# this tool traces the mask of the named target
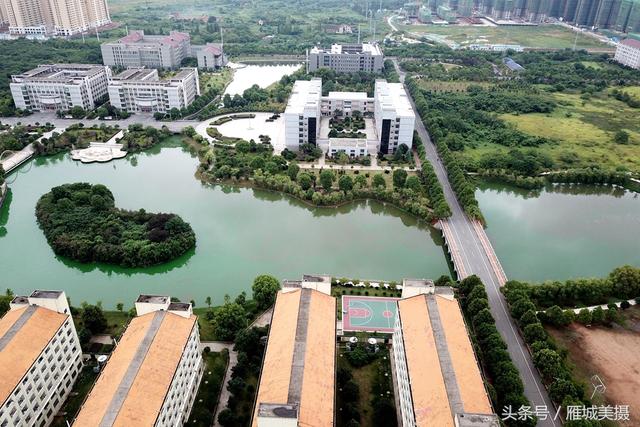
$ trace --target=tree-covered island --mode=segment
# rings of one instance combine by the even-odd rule
[[[180,256],[195,247],[196,239],[192,227],[177,215],[168,213],[149,213],[144,210],[130,211],[116,208],[113,195],[108,188],[101,184],[75,183],[58,186],[42,196],[36,205],[36,214],[38,222],[55,253],[80,262],[102,262],[127,267],[142,267],[165,263]]]

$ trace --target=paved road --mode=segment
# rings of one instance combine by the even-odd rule
[[[466,270],[469,274],[474,274],[480,277],[485,285],[491,310],[496,322],[496,326],[507,344],[511,358],[519,370],[524,383],[525,393],[532,406],[545,405],[551,413],[555,413],[553,406],[534,366],[528,351],[518,332],[515,324],[508,311],[505,299],[500,291],[499,280],[482,245],[479,236],[474,230],[473,223],[464,213],[456,197],[448,180],[447,175],[423,122],[417,117],[416,128],[426,148],[427,158],[432,164],[443,187],[446,198],[452,210],[452,215],[448,222],[456,241],[455,243],[459,250]],[[538,426],[560,426],[561,422],[549,420],[539,420]],[[405,73],[401,71],[394,57],[393,61],[402,83],[404,83]],[[502,408],[496,408],[499,416],[502,412]],[[409,98],[415,111],[417,111],[410,96]]]
[[[227,386],[231,378],[232,370],[236,365],[238,360],[237,356],[237,352],[233,350],[234,343],[212,341],[214,342],[200,342],[200,348],[201,352],[204,348],[208,348],[213,352],[220,352],[224,349],[229,350],[229,361],[224,379],[222,388],[218,397],[218,401],[216,403],[216,407],[213,426],[218,427],[220,426],[217,419],[220,412],[228,406],[228,402],[231,394],[227,388]]]

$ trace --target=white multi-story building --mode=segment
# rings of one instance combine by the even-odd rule
[[[322,277],[305,276],[298,287],[288,286],[278,293],[272,315],[271,324],[256,397],[252,423],[252,427],[334,427],[336,356],[336,299],[330,295],[314,289],[315,284],[323,284],[326,279]]]
[[[222,44],[209,43],[205,45],[191,45],[191,55],[196,57],[198,66],[199,69],[210,70],[218,69],[227,66],[228,60],[224,53]]]
[[[404,87],[401,83],[389,83],[384,80],[377,80],[375,84],[375,120],[376,130],[379,141],[379,151],[385,154],[391,154],[397,149],[399,145],[404,144],[411,149],[413,140],[413,136],[415,121],[415,114],[411,105]]]
[[[636,69],[640,69],[640,40],[628,38],[617,44],[614,60],[622,64],[630,67]]]
[[[382,52],[378,44],[372,43],[364,43],[360,44],[333,44],[329,50],[318,47],[315,47],[307,51],[307,71],[310,72],[323,68],[327,68],[339,72],[372,72],[377,73],[382,71],[384,66],[384,60]]]
[[[309,81],[304,81],[300,80],[295,82],[286,108],[284,113],[285,135],[285,144],[288,149],[297,151],[300,145],[309,143],[315,145],[320,131],[319,122],[321,114],[322,80],[315,78]]]
[[[35,111],[56,110],[68,110],[74,107],[80,107],[86,110],[91,110],[100,102],[106,100],[108,80],[111,76],[111,70],[106,66],[86,64],[54,64],[52,65],[43,65],[21,74],[11,76],[10,88],[16,107],[25,110]]]
[[[82,368],[82,352],[65,293],[61,291],[42,291],[36,290],[28,297],[15,297],[10,304],[10,309],[0,321],[0,426],[36,426],[49,425],[67,398]]]
[[[9,24],[9,33],[13,35],[26,36],[68,36],[88,31],[109,24],[111,20],[106,0],[76,0],[72,1],[38,0],[0,0],[0,20]]]
[[[364,114],[374,112],[374,98],[367,97],[367,93],[363,92],[334,92],[329,92],[328,96],[321,98],[321,109],[322,115],[328,116],[333,115],[339,110],[343,116],[351,116],[353,112],[357,111]]]
[[[327,154],[331,157],[339,155],[343,153],[352,158],[363,157],[369,154],[367,139],[363,138],[329,138]]]
[[[110,79],[108,89],[109,98],[111,103],[115,108],[132,112],[153,112],[168,113],[172,108],[180,109],[185,108],[191,104],[200,93],[198,70],[194,68],[183,68],[176,74],[164,79],[160,79],[157,69],[147,69],[143,67],[128,69]]]
[[[203,372],[203,361],[199,348],[200,343],[197,317],[193,315],[191,304],[170,302],[170,296],[159,296],[141,295],[136,302],[137,315],[130,323],[80,410],[74,425],[79,426],[183,426],[188,419]]]
[[[170,35],[145,35],[143,31],[131,31],[128,35],[114,42],[105,42],[101,46],[103,61],[104,65],[122,67],[141,67],[174,69],[180,67],[183,60],[191,55],[190,34],[171,30]]]
[[[444,427],[498,427],[500,423],[491,406],[458,303],[452,292],[432,293],[429,286],[421,286],[424,291],[414,296],[399,301],[393,336],[394,380],[400,404],[399,409],[403,427],[439,426]]]

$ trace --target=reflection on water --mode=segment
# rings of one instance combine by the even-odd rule
[[[438,232],[401,211],[378,203],[356,202],[337,208],[314,209],[295,199],[276,193],[232,186],[205,184],[193,178],[198,162],[194,152],[174,142],[106,164],[81,164],[62,154],[48,158],[40,158],[23,166],[32,168],[28,173],[19,174],[8,201],[0,212],[0,227],[4,227],[6,234],[0,238],[0,256],[2,260],[2,285],[20,293],[39,288],[64,289],[75,303],[100,300],[109,308],[122,301],[128,307],[139,293],[168,294],[202,304],[207,295],[220,302],[224,294],[235,295],[244,290],[249,291],[253,278],[260,273],[272,274],[281,279],[296,278],[305,273],[325,273],[340,276],[398,280],[404,277],[436,277],[449,272]],[[54,255],[36,221],[34,211],[38,198],[55,186],[71,182],[103,183],[112,190],[117,206],[126,209],[145,209],[150,212],[174,212],[190,223],[197,236],[196,250],[165,265],[141,269],[129,269],[99,264],[80,264]]]
[[[626,264],[640,266],[640,252],[637,247],[640,236],[640,199],[637,194],[616,186],[554,184],[537,191],[521,190],[508,185],[481,182],[476,194],[488,225],[487,232],[508,276],[515,279],[538,281],[576,277],[593,277],[606,275],[615,267]]]
[[[225,93],[230,95],[241,94],[248,88],[255,84],[264,88],[280,80],[283,76],[291,74],[300,68],[302,64],[285,64],[281,65],[249,65],[235,70],[233,80],[227,87]]]

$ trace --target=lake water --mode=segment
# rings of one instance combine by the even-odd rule
[[[211,296],[215,303],[221,303],[224,294],[236,295],[245,289],[249,294],[253,277],[264,272],[280,278],[298,278],[304,273],[324,273],[340,276],[368,279],[398,280],[404,277],[436,277],[449,272],[439,233],[398,210],[374,202],[353,204],[337,209],[312,209],[290,198],[274,193],[249,189],[206,185],[195,179],[194,173],[198,163],[197,158],[176,142],[106,164],[82,164],[72,161],[68,155],[36,160],[24,165],[8,178],[12,193],[0,212],[0,288],[12,288],[18,294],[40,289],[64,289],[73,303],[102,301],[106,308],[123,301],[128,308],[139,293],[168,294],[203,305],[206,296]],[[117,207],[177,213],[192,225],[197,237],[196,251],[165,265],[143,269],[126,269],[105,265],[83,265],[54,255],[36,221],[34,211],[38,198],[56,185],[80,181],[106,184],[114,194]]]
[[[487,233],[509,278],[536,281],[582,277],[599,277],[607,275],[613,268],[626,264],[640,266],[640,195],[623,189],[609,186],[554,186],[538,192],[519,190],[508,186],[482,183],[476,194],[488,225]]]
[[[247,65],[235,70],[233,80],[227,87],[225,94],[229,94],[232,96],[236,94],[242,94],[248,88],[256,84],[261,87],[265,88],[278,81],[284,76],[293,73],[301,67],[301,64],[285,64],[283,65]]]

